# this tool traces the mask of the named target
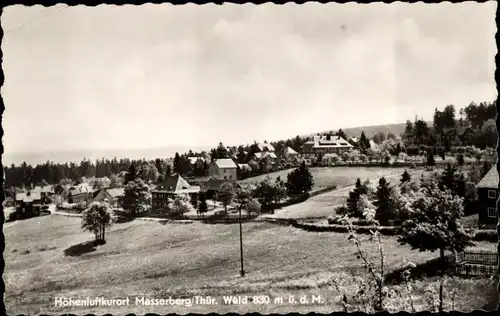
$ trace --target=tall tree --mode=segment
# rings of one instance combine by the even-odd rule
[[[403,184],[406,182],[412,181],[411,180],[411,176],[405,168],[404,174],[403,172],[402,176],[400,181],[402,185]]]
[[[405,128],[403,135],[403,139],[405,140],[406,145],[413,144],[414,142],[414,128],[413,123],[409,120],[407,120]]]
[[[129,168],[128,172],[126,174],[124,179],[124,183],[125,185],[136,180],[138,176],[138,172],[135,163],[132,163]]]
[[[345,132],[341,129],[340,129],[336,132],[335,136],[338,136],[346,140],[347,140],[347,136]]]
[[[287,175],[287,180],[286,184],[287,190],[288,195],[295,196],[303,194],[308,193],[312,190],[314,184],[314,180],[312,175],[309,169],[303,161],[300,166],[292,171]]]
[[[181,174],[183,170],[182,169],[183,167],[180,155],[178,154],[180,153],[175,153],[173,164],[173,171],[176,173]]]
[[[358,145],[360,149],[363,153],[366,153],[366,150],[370,148],[370,143],[364,132],[365,131],[362,131],[358,144]]]
[[[124,190],[124,194],[120,200],[121,206],[133,216],[148,209],[151,203],[151,195],[149,186],[141,179],[136,179],[138,180],[128,182],[125,186]]]
[[[206,196],[204,193],[200,193],[199,197],[199,201],[198,210],[201,215],[204,216],[204,212],[205,214],[208,210],[208,208]]]
[[[452,128],[456,126],[456,121],[455,112],[456,114],[455,107],[452,105],[447,105],[444,109],[441,116],[442,126],[445,128]]]
[[[463,210],[462,199],[439,189],[437,183],[431,181],[429,185],[422,187],[419,191],[412,195],[407,195],[401,211],[408,219],[402,222],[398,232],[400,236],[398,239],[399,243],[409,245],[414,249],[421,251],[429,251],[433,252],[439,250],[440,254],[441,270],[441,275],[444,276],[446,267],[445,254],[445,250],[456,252],[462,251],[467,247],[474,245],[471,240],[471,236],[466,232],[461,223],[461,218],[463,214]],[[440,288],[440,300],[442,303],[442,288]]]
[[[362,218],[363,216],[362,212],[359,211],[358,204],[362,195],[367,193],[368,189],[366,185],[362,184],[360,179],[358,178],[355,184],[355,185],[354,189],[350,192],[349,191],[349,196],[346,203],[348,214],[351,217],[355,217]]]
[[[113,222],[113,215],[106,203],[94,202],[87,209],[82,212],[82,221],[81,225],[82,229],[89,231],[95,234],[95,240],[105,242],[105,228],[111,226]]]
[[[427,144],[429,134],[429,130],[426,122],[420,119],[415,120],[414,129],[414,135],[416,143],[419,144],[424,145],[422,144]]]
[[[236,196],[236,191],[232,183],[228,182],[223,182],[220,186],[216,194],[216,199],[222,203],[224,207],[225,213],[227,213],[227,206],[232,203],[232,202]]]
[[[448,162],[447,166],[443,172],[440,183],[440,188],[443,190],[449,190],[453,191],[454,190],[456,175],[456,168],[449,163]]]
[[[429,166],[433,166],[435,165],[435,161],[434,156],[432,152],[433,151],[428,151],[427,154],[427,165]]]
[[[375,219],[382,225],[388,225],[395,215],[395,211],[394,202],[392,199],[391,190],[389,184],[384,177],[379,179],[379,184],[376,191],[375,196],[375,200],[374,204],[376,207]]]

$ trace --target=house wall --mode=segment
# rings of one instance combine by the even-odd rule
[[[498,198],[498,189],[484,188],[478,188],[478,203],[479,223],[487,225],[496,224],[497,220],[496,216],[494,217],[488,217],[488,208],[496,208],[496,202]],[[495,192],[495,198],[491,198],[487,195],[490,190]]]
[[[74,194],[71,196],[72,202],[73,203],[78,203],[90,201],[90,198],[89,193],[83,192],[85,193]]]
[[[172,195],[170,194],[158,192],[152,192],[152,208],[157,210],[160,209],[167,209],[168,207],[168,199],[172,197]]]

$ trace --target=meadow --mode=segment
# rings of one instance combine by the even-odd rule
[[[6,288],[5,303],[8,314],[55,314],[70,312],[77,314],[91,313],[98,314],[111,313],[124,314],[130,312],[143,314],[154,311],[158,313],[257,312],[263,313],[304,312],[314,311],[323,313],[343,310],[339,301],[341,294],[335,289],[334,282],[349,296],[356,286],[353,278],[366,276],[360,260],[355,257],[355,246],[349,243],[345,234],[331,233],[314,233],[268,223],[247,223],[243,225],[245,278],[239,276],[240,265],[238,225],[212,225],[199,223],[183,224],[163,224],[138,220],[114,225],[106,234],[107,243],[96,248],[85,243],[93,239],[93,235],[80,229],[80,218],[51,215],[25,220],[4,229],[6,247],[4,254],[6,264],[4,278]],[[109,307],[75,307],[71,310],[54,306],[55,297],[69,297],[76,299],[101,296],[109,299],[142,296],[152,298],[188,298],[194,295],[212,296],[218,300],[218,305],[194,305],[190,307],[147,306]],[[420,265],[437,256],[435,253],[412,251],[409,247],[399,245],[394,237],[383,237],[387,255],[386,264],[388,271],[400,268],[406,260]],[[484,293],[490,292],[492,285],[490,280],[465,280],[459,295],[465,298],[456,302],[456,309],[466,311],[483,308],[487,297]],[[269,295],[271,304],[224,305],[222,295]],[[297,297],[304,295],[321,297],[321,302],[314,304],[286,304],[289,295]],[[434,279],[423,279],[414,284],[420,292]],[[375,255],[377,246],[366,241],[365,246],[370,254]],[[424,297],[418,293],[415,298],[418,308],[424,308]],[[273,303],[276,297],[284,297],[285,303]],[[481,243],[482,247],[494,249],[495,244]]]
[[[361,178],[363,180],[394,174],[401,174],[406,168],[376,167],[313,167],[309,169],[313,175],[314,181],[313,191],[333,186],[334,185],[338,187],[354,184],[357,178]],[[245,179],[238,182],[241,184],[248,184],[257,183],[265,179],[269,176],[273,181],[279,176],[282,180],[286,181],[288,173],[289,173],[294,169],[288,169]]]

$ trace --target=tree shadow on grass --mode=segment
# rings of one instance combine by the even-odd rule
[[[127,216],[121,215],[116,218],[115,223],[119,224],[123,223],[127,223],[132,221],[135,220],[135,217],[131,216]]]
[[[92,240],[94,241],[89,241],[81,243],[71,246],[64,250],[65,257],[66,256],[80,256],[84,254],[92,252],[97,250],[97,246],[105,244],[105,241],[100,240],[98,241]]]
[[[410,279],[420,279],[426,277],[432,277],[439,276],[441,272],[441,264],[439,258],[435,258],[424,263],[418,265],[410,270],[411,274]],[[385,280],[386,284],[390,284],[395,285],[399,284],[403,282],[402,274],[405,269],[403,268],[399,268],[386,275],[386,279]],[[452,266],[454,262],[453,256],[451,255],[446,256],[447,267]]]

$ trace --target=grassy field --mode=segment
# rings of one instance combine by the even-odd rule
[[[339,187],[355,183],[356,179],[360,178],[363,180],[376,177],[403,172],[406,168],[395,168],[373,167],[315,167],[310,169],[314,179],[314,186],[313,190],[321,189],[335,185]],[[269,177],[274,180],[279,176],[282,180],[286,181],[288,173],[294,169],[289,169],[271,173],[270,172]],[[266,178],[268,174],[241,180],[240,184],[247,184],[260,182]]]
[[[354,175],[346,177],[341,174],[346,168],[324,168],[323,173],[323,178],[326,178],[325,174],[330,175],[330,170],[341,169],[340,175],[336,178],[341,180],[342,186],[335,190],[312,197],[302,203],[290,205],[277,210],[271,215],[265,215],[269,217],[303,219],[322,219],[326,222],[327,218],[334,213],[335,208],[346,203],[349,193],[353,189],[353,185],[345,186],[346,184],[353,184],[359,175],[362,181],[366,180],[366,172],[353,168],[347,169]],[[376,176],[384,175],[386,179],[389,183],[399,183],[401,174],[403,170],[398,169],[385,169],[385,173],[371,175]],[[421,175],[428,176],[429,172],[422,170],[409,170],[413,178],[419,178]],[[370,178],[372,185],[376,186],[378,180]],[[387,174],[391,170],[392,174]]]
[[[164,224],[136,221],[114,225],[107,234],[107,244],[94,248],[82,244],[94,238],[91,233],[82,232],[79,218],[52,215],[26,220],[4,229],[6,245],[4,256],[6,263],[4,277],[6,286],[5,303],[8,314],[59,314],[64,312],[101,314],[108,313],[124,314],[130,312],[141,314],[152,312],[163,313],[254,312],[269,313],[314,311],[324,313],[343,309],[338,302],[340,295],[331,284],[339,282],[343,291],[352,291],[354,277],[365,276],[360,261],[354,257],[355,247],[348,242],[345,234],[307,232],[289,227],[276,226],[268,223],[250,223],[243,225],[246,277],[240,279],[238,225],[176,224]],[[421,253],[399,245],[393,237],[384,237],[388,270],[400,268],[405,259],[420,264],[436,257],[436,253]],[[55,297],[70,297],[74,299],[84,299],[88,296],[112,299],[131,297],[131,305],[127,307],[75,307],[71,309],[53,306]],[[212,296],[218,300],[218,305],[172,306],[135,306],[135,297],[140,296],[151,298],[190,298],[194,295]],[[469,285],[463,286],[461,294],[468,299],[457,302],[457,309],[466,311],[484,307],[484,293],[492,286],[486,281],[469,281]],[[222,295],[264,295],[286,298],[284,303],[233,305],[224,305]],[[291,305],[286,302],[291,295],[321,296],[321,302],[313,305]],[[366,247],[373,255],[377,248],[367,242]]]

